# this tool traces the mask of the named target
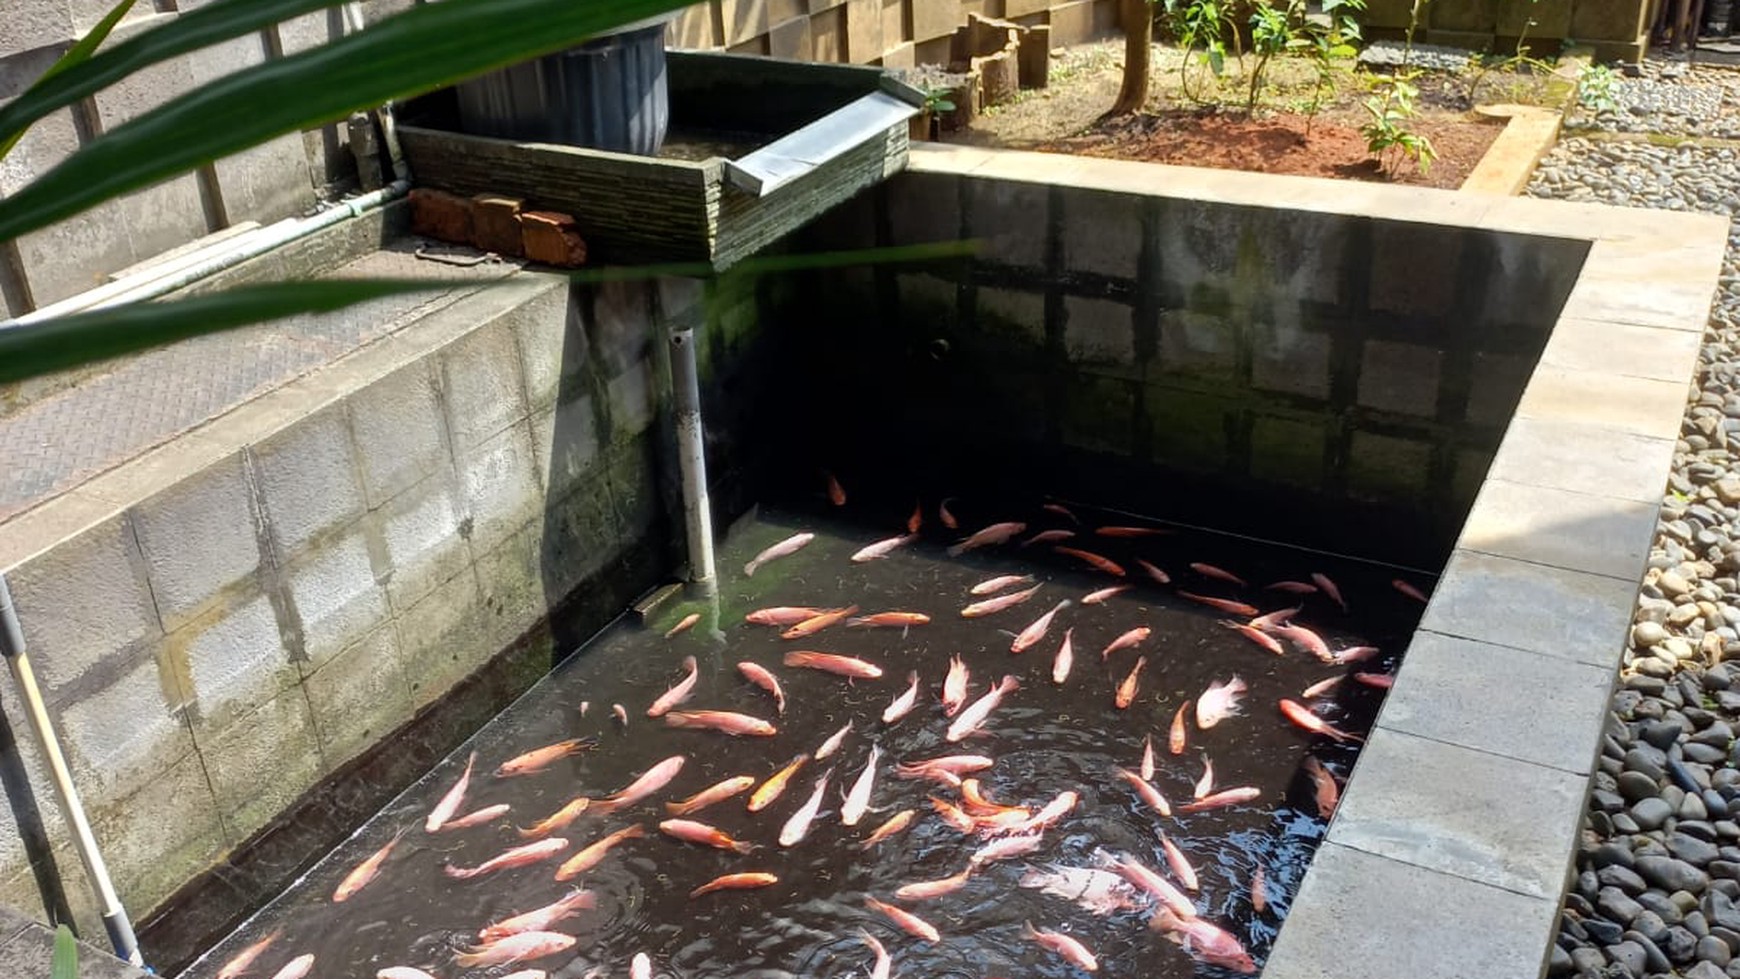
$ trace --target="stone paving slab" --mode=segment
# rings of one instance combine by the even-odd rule
[[[107,371],[0,417],[0,519],[0,524],[244,403],[393,332],[422,313],[450,304],[473,290],[470,286],[437,293],[396,297],[359,306],[341,315],[300,317],[194,338],[118,361]],[[474,282],[501,276],[517,265],[489,264],[470,269],[419,261],[411,252],[419,243],[414,239],[350,262],[331,274],[335,276],[440,276]]]

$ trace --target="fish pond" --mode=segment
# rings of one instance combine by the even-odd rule
[[[1104,869],[1128,858],[1182,889],[1188,884],[1161,842],[1169,839],[1199,879],[1188,896],[1201,920],[1226,933],[1260,966],[1326,826],[1323,784],[1310,759],[1345,780],[1359,744],[1308,732],[1282,714],[1282,698],[1306,704],[1322,722],[1359,736],[1369,728],[1423,606],[1395,581],[1429,592],[1429,576],[1284,546],[1056,503],[948,500],[951,529],[927,500],[918,533],[877,560],[851,560],[863,547],[908,533],[909,508],[799,503],[741,520],[721,547],[718,596],[670,600],[641,622],[626,617],[589,642],[186,973],[213,977],[242,950],[270,938],[247,972],[271,977],[299,956],[314,955],[308,975],[358,977],[410,966],[440,977],[499,976],[530,968],[565,977],[629,975],[634,956],[646,954],[657,977],[858,977],[875,964],[865,932],[887,947],[896,977],[1071,977],[1083,968],[1028,937],[1027,924],[1076,939],[1108,977],[1230,976],[1241,970],[1152,925],[1162,902]],[[667,804],[739,775],[758,785],[851,724],[829,757],[802,765],[772,804],[750,813],[747,791],[687,815],[753,847],[746,854],[675,839],[659,830]],[[963,808],[995,821],[999,805],[1039,810],[1070,791],[1080,798],[1019,855],[980,862],[961,887],[931,899],[897,900],[900,887],[957,875],[996,834],[956,828]],[[516,963],[460,965],[486,925],[556,902],[580,887],[595,904],[547,927],[577,940],[565,950]],[[675,755],[685,759],[668,785],[627,807],[593,806],[547,836],[548,859],[457,880],[446,868],[471,868],[530,841],[520,833],[580,796],[603,800]],[[1247,619],[1201,600],[1247,603],[1263,614],[1288,609],[1332,651],[1375,645],[1377,653],[1337,665],[1284,638],[1279,655],[1222,621]],[[927,623],[873,628],[842,621],[798,640],[745,618],[756,610],[786,606],[923,613]],[[647,717],[648,707],[685,676],[692,655],[699,679],[677,711],[732,711],[771,722],[776,734],[738,736]],[[1007,674],[1017,682],[974,733],[951,743],[941,693],[955,656],[969,671],[968,706]],[[970,806],[961,785],[897,777],[898,764],[961,754],[986,756]],[[453,819],[505,804],[507,812],[477,824],[427,833],[424,822],[475,756],[475,769]],[[1203,730],[1191,705],[1211,686],[1237,677],[1249,688],[1237,712]],[[856,678],[785,664],[801,648],[857,658],[881,668],[880,678]],[[597,742],[529,774],[498,778],[501,764],[543,746],[575,738]],[[643,828],[571,880],[557,880],[557,867],[593,842],[634,825]],[[879,757],[865,815],[852,827],[841,824],[842,795],[859,781],[875,749]],[[800,843],[782,847],[779,835],[828,773],[820,811]],[[951,544],[1000,521],[1027,525],[1007,541],[950,555]],[[915,938],[866,899],[898,905],[936,928],[940,941]],[[1171,808],[1165,817],[1119,769],[1141,775],[1145,746],[1152,745],[1152,786]],[[773,875],[769,886],[689,894],[723,874]],[[375,875],[338,904],[334,890],[397,837]],[[964,607],[1038,585],[1031,598],[983,616],[963,617]],[[744,575],[751,558],[802,531],[814,539]],[[746,661],[778,676],[785,708],[738,670]],[[1064,601],[1041,640],[1012,654],[1013,638]],[[1312,583],[1315,574],[1338,586],[1345,609],[1325,592],[1270,588],[1276,582]],[[882,717],[918,674],[916,705],[892,724]],[[909,825],[866,849],[863,841],[901,811],[913,811]],[[1231,789],[1243,801],[1187,812],[1187,803]],[[977,596],[973,586],[1006,574],[1033,580]],[[1141,627],[1147,638],[1102,658],[1107,645]],[[1061,684],[1053,678],[1066,634],[1074,661]],[[1089,604],[1085,597],[1118,584],[1130,587]],[[669,639],[665,633],[698,612],[699,620]],[[1184,745],[1173,751],[1182,706]]]

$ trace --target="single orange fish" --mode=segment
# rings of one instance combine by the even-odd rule
[[[1027,525],[1021,522],[1001,522],[985,527],[947,549],[948,556],[954,557],[973,549],[1001,544],[1024,532]]]
[[[1063,517],[1079,525],[1080,521],[1073,512],[1063,505],[1055,503],[1046,503],[1042,505],[1042,509]]]
[[[693,627],[701,618],[699,611],[686,616],[664,634],[664,638],[671,639]]]
[[[666,802],[665,806],[668,813],[673,816],[684,816],[735,796],[749,790],[755,783],[754,776],[742,775],[725,779],[683,800]]]
[[[722,830],[707,824],[685,819],[667,819],[658,824],[659,830],[665,834],[679,840],[732,851],[744,855],[756,848],[754,844],[734,839]]]
[[[339,903],[346,901],[374,880],[379,874],[382,866],[404,834],[405,830],[400,830],[394,837],[374,853],[360,863],[344,877],[332,895],[332,902]]]
[[[1238,633],[1257,645],[1276,655],[1285,655],[1285,650],[1278,640],[1256,627],[1232,620],[1220,620],[1219,624]]]
[[[916,539],[916,535],[905,535],[885,539],[866,546],[855,552],[849,559],[854,563],[864,563],[885,558],[895,550],[908,544]]]
[[[1049,543],[1070,539],[1076,536],[1075,531],[1063,529],[1049,529],[1037,533],[1022,542],[1021,547],[1028,547],[1036,544]]]
[[[528,828],[522,828],[517,831],[522,838],[539,838],[568,826],[589,808],[591,801],[588,797],[580,796],[568,802],[551,815]]]
[[[952,785],[959,785],[959,776],[991,768],[994,764],[994,760],[984,755],[953,755],[924,760],[918,762],[897,764],[895,773],[902,778],[931,778],[938,772],[947,772],[957,777]]]
[[[1188,565],[1192,570],[1203,576],[1216,579],[1242,587],[1246,587],[1247,583],[1239,576],[1213,565],[1199,562],[1193,562]]]
[[[1146,780],[1142,779],[1139,774],[1120,767],[1117,772],[1136,792],[1139,798],[1162,817],[1171,817],[1173,808],[1156,787]]]
[[[937,796],[929,796],[933,808],[943,820],[947,824],[961,833],[970,833],[976,829],[977,824],[974,818],[952,803]]]
[[[236,979],[247,972],[258,957],[266,951],[282,934],[282,930],[275,930],[263,938],[251,944],[235,955],[222,966],[217,974],[217,979]]]
[[[869,627],[893,627],[900,628],[928,624],[931,620],[927,614],[905,611],[887,611],[853,618],[847,621],[848,627],[864,628]]]
[[[1284,580],[1272,583],[1266,587],[1271,590],[1276,590],[1292,594],[1303,595],[1315,594],[1318,590],[1314,584],[1290,580]]]
[[[1282,699],[1279,703],[1280,710],[1286,718],[1297,726],[1311,733],[1327,736],[1339,742],[1363,740],[1359,736],[1333,727],[1311,712],[1307,707],[1292,700]]]
[[[1052,670],[1052,677],[1054,684],[1061,685],[1066,681],[1073,664],[1072,634],[1074,628],[1066,629],[1062,643],[1054,658]]]
[[[561,865],[556,872],[555,879],[559,881],[566,881],[594,867],[604,859],[612,849],[626,840],[642,838],[647,833],[643,825],[635,824],[612,833],[583,849]]]
[[[611,709],[612,716],[622,727],[626,728],[629,722],[629,718],[625,707],[619,703],[613,703]]]
[[[271,979],[303,979],[311,970],[316,958],[313,953],[306,953],[293,959],[285,965],[274,975]]]
[[[1178,708],[1170,728],[1168,746],[1170,753],[1174,755],[1180,755],[1186,750],[1187,732],[1186,715],[1193,701],[1187,699]]]
[[[774,696],[776,703],[776,713],[783,715],[786,701],[783,690],[776,676],[766,669],[752,662],[742,661],[737,664],[739,672],[749,681]]]
[[[1367,686],[1379,689],[1390,689],[1393,685],[1394,677],[1386,674],[1362,672],[1356,672],[1351,675],[1355,681]]]
[[[1172,534],[1172,530],[1161,528],[1129,526],[1104,526],[1096,529],[1095,533],[1100,536],[1112,538],[1139,538]]]
[[[503,763],[495,772],[497,778],[539,773],[558,760],[596,747],[598,742],[591,738],[576,738],[562,741],[527,752]]]
[[[1334,676],[1313,684],[1305,689],[1302,694],[1302,699],[1311,699],[1323,694],[1341,682],[1344,677],[1340,676]]]
[[[958,654],[951,657],[950,667],[943,684],[941,698],[945,716],[952,718],[960,709],[965,701],[970,674],[963,660]]]
[[[871,908],[885,915],[897,926],[915,937],[934,943],[940,941],[940,935],[936,928],[918,917],[900,908],[882,902],[872,897],[866,897],[866,904]]]
[[[500,870],[520,867],[548,859],[566,850],[570,844],[566,838],[551,838],[509,849],[477,866],[470,868],[461,868],[448,864],[442,868],[447,877],[457,879],[468,879]]]
[[[1265,877],[1262,866],[1258,865],[1253,869],[1251,881],[1251,902],[1254,911],[1260,914],[1265,912],[1268,904],[1268,897],[1266,890]]]
[[[1148,638],[1151,633],[1150,628],[1143,626],[1134,628],[1124,633],[1108,644],[1102,652],[1102,661],[1108,659],[1111,653],[1133,648]]]
[[[1033,597],[1042,585],[1035,585],[1025,590],[1005,594],[968,605],[960,613],[963,618],[975,618],[992,614],[1025,602]]]
[[[782,639],[792,640],[807,637],[834,625],[859,612],[859,606],[854,605],[849,607],[829,610],[800,622],[780,634]]]
[[[687,656],[682,662],[683,669],[688,673],[687,677],[672,686],[653,703],[646,711],[647,717],[659,717],[688,699],[698,681],[698,665],[694,656]]]
[[[574,890],[560,899],[546,906],[511,917],[485,927],[478,932],[479,940],[486,943],[503,939],[529,931],[543,931],[581,911],[596,908],[597,896],[588,890]]]
[[[1100,555],[1087,551],[1069,547],[1057,546],[1052,549],[1057,553],[1076,558],[1101,571],[1119,577],[1127,576],[1123,567]]]
[[[815,535],[809,532],[800,532],[763,550],[744,566],[745,576],[752,576],[758,568],[770,561],[793,554],[804,547],[814,539]]]
[[[745,621],[752,624],[776,626],[792,626],[823,614],[829,610],[811,607],[771,607],[753,611],[745,616]]]
[[[1302,763],[1302,767],[1313,785],[1314,798],[1321,818],[1327,820],[1331,818],[1338,804],[1339,798],[1339,786],[1334,777],[1318,759],[1308,755]]]
[[[1314,571],[1311,575],[1312,580],[1322,592],[1338,605],[1344,613],[1349,611],[1348,605],[1335,582],[1326,575]]]
[[[884,674],[881,668],[858,658],[809,650],[795,650],[786,653],[783,658],[784,664],[789,667],[814,669],[856,679],[878,679]]]
[[[757,788],[748,801],[747,808],[749,812],[757,812],[772,804],[783,792],[791,779],[809,760],[810,756],[806,753],[797,756],[783,768],[765,781]]]
[[[832,473],[824,470],[824,474],[826,481],[826,492],[831,504],[837,507],[844,506],[847,500],[846,492]]]
[[[977,817],[997,815],[1010,812],[1019,812],[1024,816],[1028,814],[1028,810],[1021,806],[999,804],[987,798],[983,794],[980,782],[976,777],[962,780],[961,789],[963,804],[961,808],[970,815]]]
[[[450,820],[443,824],[442,830],[446,831],[467,828],[488,823],[506,814],[511,810],[509,804],[502,803],[489,806],[457,818]]]
[[[467,968],[512,963],[557,954],[573,947],[577,941],[574,937],[555,932],[531,931],[515,935],[456,954],[453,961],[458,965]]]
[[[762,872],[742,872],[719,876],[691,891],[688,896],[693,899],[715,891],[763,888],[777,884],[779,879],[775,874]]]
[[[1213,793],[1214,776],[1212,762],[1208,755],[1203,753],[1204,773],[1195,784],[1193,790],[1193,798],[1200,799]]]
[[[733,736],[745,735],[760,736],[774,736],[778,729],[771,723],[761,719],[735,712],[711,710],[673,711],[664,716],[667,727],[714,730]]]
[[[1322,662],[1333,665],[1336,663],[1335,656],[1322,637],[1312,630],[1303,626],[1288,624],[1271,627],[1267,630],[1280,637],[1294,643]]]
[[[913,809],[906,809],[897,813],[882,824],[858,846],[862,850],[866,850],[907,828],[916,814]]]
[[[1232,615],[1246,617],[1256,615],[1259,610],[1247,603],[1197,594],[1180,590],[1176,593],[1181,597]]]
[[[1022,933],[1024,937],[1059,956],[1071,965],[1085,972],[1097,972],[1099,968],[1097,957],[1082,943],[1071,936],[1057,931],[1037,929],[1029,922],[1024,922]]]
[[[1152,580],[1161,585],[1170,584],[1171,580],[1169,575],[1160,568],[1145,560],[1138,558],[1134,561]]]
[[[685,755],[669,756],[649,769],[620,791],[595,802],[593,808],[601,814],[613,812],[633,805],[662,789],[672,781],[685,765]]]
[[[1357,646],[1335,651],[1332,655],[1332,662],[1336,665],[1345,665],[1371,659],[1377,656],[1381,650],[1377,647],[1368,645],[1366,646]]]
[[[977,596],[981,596],[995,593],[1014,586],[1028,583],[1033,580],[1032,575],[1000,575],[980,582],[971,587],[970,594]]]
[[[957,874],[936,880],[917,882],[904,885],[894,892],[894,896],[897,900],[908,901],[928,900],[947,895],[959,890],[967,883],[974,868],[970,865]]]
[[[1193,813],[1253,801],[1261,796],[1261,790],[1255,787],[1236,787],[1218,792],[1179,807],[1181,812]]]
[[[1267,632],[1285,625],[1302,610],[1300,605],[1289,609],[1283,609],[1250,618],[1247,624],[1253,628]]]
[[[1064,599],[1043,615],[1023,629],[1014,639],[1011,645],[1011,654],[1018,654],[1042,641],[1047,633],[1056,615],[1072,604],[1070,600]]]
[[[958,529],[959,523],[948,507],[949,499],[944,499],[939,504],[938,512],[939,514],[939,520],[946,529]]]
[[[1146,662],[1146,657],[1141,655],[1127,676],[1119,685],[1115,693],[1114,703],[1117,709],[1127,709],[1133,701],[1137,693],[1139,681],[1139,676]]]
[[[915,500],[915,507],[907,522],[907,529],[909,534],[917,534],[922,526],[923,520],[922,503]]]
[[[886,726],[896,723],[912,710],[917,701],[919,686],[919,674],[915,671],[909,671],[909,688],[894,698],[882,713],[881,720]]]
[[[476,752],[472,751],[461,776],[429,813],[425,821],[425,833],[436,833],[454,816],[464,799],[476,759]]]
[[[855,722],[848,720],[845,724],[826,740],[815,752],[814,759],[818,761],[823,760],[835,752],[842,745],[845,738],[851,731]]]
[[[1090,593],[1082,598],[1082,604],[1087,605],[1099,604],[1118,594],[1128,590],[1134,586],[1123,584],[1100,589]]]
[[[1427,597],[1420,589],[1404,580],[1398,578],[1391,581],[1392,587],[1405,596],[1424,604],[1428,601]]]

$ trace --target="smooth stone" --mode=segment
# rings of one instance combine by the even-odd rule
[[[1643,830],[1653,830],[1661,827],[1674,813],[1674,808],[1666,799],[1659,797],[1650,797],[1639,800],[1629,811],[1632,818]]]
[[[1632,747],[1626,754],[1624,764],[1626,769],[1645,775],[1659,782],[1664,777],[1667,757],[1664,752],[1649,745],[1639,744]]]
[[[1709,961],[1699,961],[1688,967],[1680,974],[1683,979],[1730,979],[1731,973]]]
[[[1583,926],[1591,941],[1600,945],[1610,945],[1622,939],[1623,925],[1600,917],[1590,917],[1583,920]]]
[[[1647,891],[1636,896],[1636,900],[1648,911],[1654,913],[1667,924],[1677,924],[1682,920],[1684,912],[1671,896],[1662,894],[1657,891]],[[1694,898],[1691,906],[1695,907],[1696,903]]]
[[[1658,790],[1658,780],[1653,776],[1635,771],[1624,771],[1617,776],[1616,781],[1619,792],[1629,803],[1655,797]]]
[[[1613,864],[1601,868],[1595,875],[1598,882],[1595,892],[1598,893],[1601,886],[1610,886],[1617,887],[1629,895],[1636,895],[1646,890],[1648,885],[1635,871],[1623,865]],[[1580,885],[1579,890],[1588,893]]]
[[[1676,830],[1681,833],[1712,844],[1717,840],[1718,834],[1714,826],[1701,818],[1688,818],[1686,814],[1687,804],[1696,801],[1698,811],[1703,812],[1703,802],[1694,796],[1689,796],[1681,808],[1681,817],[1676,824]]]
[[[1705,866],[1720,857],[1720,848],[1714,844],[1682,832],[1675,832],[1667,838],[1666,843],[1670,853],[1681,860],[1696,866]]]
[[[1601,882],[1595,872],[1585,870],[1578,874],[1575,885],[1575,892],[1587,898],[1593,898],[1598,894]]]
[[[1699,938],[1693,956],[1702,962],[1707,962],[1719,967],[1726,967],[1732,958],[1732,954],[1724,941],[1712,935]]]
[[[1720,764],[1728,757],[1728,753],[1725,749],[1706,744],[1695,742],[1688,742],[1681,747],[1685,758],[1698,763],[1711,765]]]
[[[1624,925],[1629,923],[1644,910],[1643,906],[1619,889],[1610,887],[1601,889],[1597,898],[1596,908],[1607,920]],[[1713,922],[1721,920],[1712,915]]]
[[[1648,954],[1640,942],[1633,940],[1626,940],[1607,948],[1607,953],[1613,962],[1624,967],[1634,976],[1642,976],[1647,966]]]
[[[1628,813],[1621,812],[1612,816],[1613,827],[1616,832],[1624,834],[1635,834],[1642,831]]]
[[[1708,876],[1696,867],[1682,860],[1655,856],[1637,858],[1634,868],[1647,882],[1669,891],[1683,890],[1698,894],[1708,887]]]
[[[1571,951],[1570,956],[1574,972],[1579,975],[1592,976],[1596,975],[1606,966],[1607,962],[1605,955],[1598,949],[1592,948],[1581,948]]]
[[[1730,897],[1720,891],[1713,890],[1700,901],[1700,909],[1709,921],[1713,930],[1718,928],[1725,929],[1740,935],[1740,907],[1736,906]],[[1740,954],[1740,939],[1732,950]]]
[[[1711,924],[1711,936],[1720,939],[1729,949],[1731,955],[1740,954],[1740,930]]]
[[[1721,721],[1715,721],[1689,737],[1692,742],[1711,745],[1725,750],[1735,738],[1729,725]]]
[[[1740,824],[1730,820],[1718,820],[1712,824],[1719,838],[1730,841],[1740,840]]]
[[[1618,866],[1629,869],[1633,865],[1634,857],[1630,847],[1620,842],[1609,841],[1599,845],[1588,853],[1588,859],[1598,869],[1613,866]]]
[[[1680,965],[1690,961],[1694,954],[1698,939],[1688,930],[1683,927],[1677,926],[1668,929],[1663,938],[1654,940],[1657,946],[1673,965]]]
[[[1569,952],[1563,948],[1556,945],[1552,948],[1548,961],[1547,970],[1548,975],[1557,976],[1569,975],[1575,971],[1575,965]]]
[[[1669,633],[1663,625],[1656,621],[1645,620],[1637,623],[1632,628],[1631,637],[1633,646],[1640,649],[1648,648],[1664,641],[1669,637]]]
[[[1709,925],[1702,912],[1694,909],[1688,912],[1681,923],[1695,936],[1701,938],[1709,935]]]
[[[1651,910],[1645,910],[1632,920],[1630,927],[1631,931],[1653,942],[1659,943],[1660,939],[1668,933],[1668,926],[1657,913]]]

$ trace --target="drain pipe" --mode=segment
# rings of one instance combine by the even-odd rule
[[[18,684],[31,726],[43,751],[58,802],[72,829],[75,845],[87,875],[97,892],[103,922],[117,957],[137,967],[144,967],[132,925],[115,891],[108,870],[99,850],[43,701],[27,656],[21,626],[4,574],[0,572],[0,655],[4,655]]]
[[[717,587],[710,502],[708,496],[697,360],[694,331],[691,327],[672,328],[669,336],[677,449],[684,502],[689,558],[690,581],[709,591]]]

